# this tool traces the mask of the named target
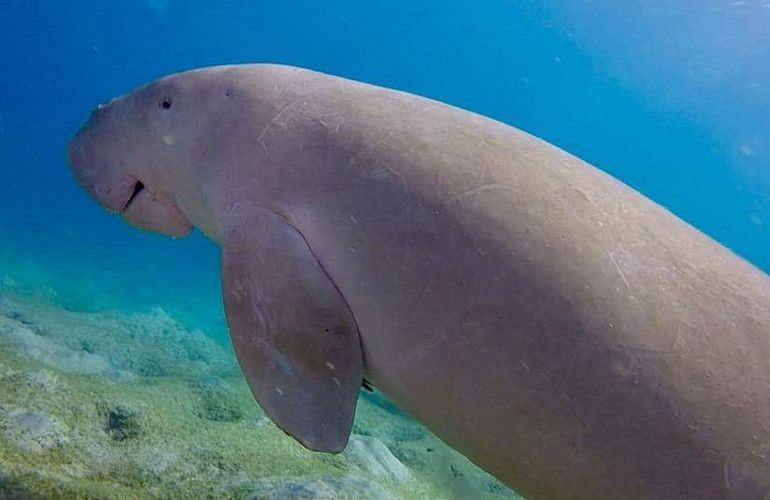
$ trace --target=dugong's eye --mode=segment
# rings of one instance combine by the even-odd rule
[[[171,108],[172,104],[172,102],[170,98],[162,98],[159,103],[159,107],[163,109],[167,109]]]

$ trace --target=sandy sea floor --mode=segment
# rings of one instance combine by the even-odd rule
[[[400,412],[380,394],[363,392],[359,401],[353,435],[345,453],[335,455],[308,452],[272,424],[258,408],[240,374],[229,345],[179,321],[159,306],[133,311],[115,308],[96,310],[73,307],[54,289],[26,284],[12,269],[0,271],[0,498],[86,498],[103,499],[168,498],[373,499],[495,499],[520,498]]]

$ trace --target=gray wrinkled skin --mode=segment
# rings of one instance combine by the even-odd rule
[[[364,376],[451,445],[530,499],[763,499],[770,487],[770,278],[632,189],[555,147],[501,123],[424,98],[294,68],[269,64],[209,68],[170,76],[103,105],[70,144],[69,156],[78,180],[103,205],[141,228],[180,237],[195,226],[223,246],[223,293],[238,359],[257,399],[276,423],[311,449],[338,451],[346,445],[360,381]]]

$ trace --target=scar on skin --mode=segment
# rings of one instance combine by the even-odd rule
[[[323,87],[316,89],[312,89],[305,92],[301,92],[301,95],[295,99],[289,102],[278,110],[278,111],[257,136],[257,142],[261,144],[265,152],[267,153],[267,147],[264,142],[264,137],[268,131],[272,128],[285,113],[299,103],[303,104],[307,104],[309,100],[314,94],[323,89]],[[282,92],[282,96],[287,92]]]
[[[361,163],[367,160],[372,156],[379,146],[381,146],[392,133],[394,129],[391,127],[384,131],[367,151],[360,155],[357,154],[352,156],[348,164],[350,166]],[[410,191],[405,177],[400,172],[385,164],[381,164],[380,167],[386,170],[394,176],[399,179],[402,186],[407,197],[410,197]]]
[[[611,252],[610,251],[609,255],[611,262],[617,271],[625,285],[628,290],[632,289],[625,275],[616,260],[613,253]]]
[[[489,183],[470,189],[462,191],[447,198],[445,201],[449,204],[464,200],[483,192],[495,190],[510,191],[516,191],[511,187],[503,184],[495,183]]]
[[[265,135],[285,113],[285,112],[298,103],[303,101],[305,97],[301,97],[290,102],[283,106],[273,117],[265,126],[260,133],[257,138],[257,142],[261,144],[266,152],[268,152],[263,140]]]

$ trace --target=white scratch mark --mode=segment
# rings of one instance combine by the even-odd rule
[[[382,165],[383,169],[384,168],[400,180],[406,196],[410,198],[410,193],[407,182],[405,178],[401,173],[390,167],[386,165]]]
[[[515,191],[515,189],[507,185],[495,183],[489,183],[491,184],[486,184],[470,189],[461,192],[451,196],[446,199],[446,203],[454,203],[473,196],[482,192],[494,190]]]
[[[612,263],[615,268],[619,274],[627,289],[630,291],[631,287],[625,275],[616,260],[613,253],[611,251],[609,255],[609,256]]]
[[[276,114],[265,126],[258,136],[257,140],[263,147],[267,154],[267,148],[263,140],[265,135],[275,124],[288,110],[297,104],[305,100],[305,96],[297,99],[290,102],[281,108]]]
[[[356,164],[362,165],[372,157],[377,149],[390,137],[393,132],[394,128],[389,128],[381,134],[376,142],[362,155],[354,155],[349,162],[349,166],[352,166]],[[410,198],[410,191],[405,177],[400,172],[385,164],[376,165],[386,170],[399,180],[404,190],[406,197]]]

